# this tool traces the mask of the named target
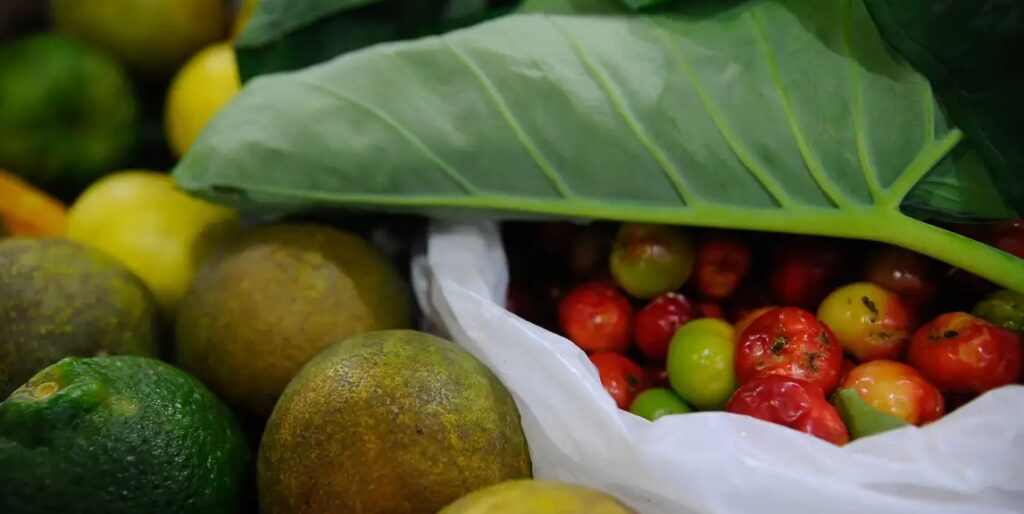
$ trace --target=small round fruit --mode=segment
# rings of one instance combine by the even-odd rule
[[[663,362],[667,354],[670,341],[679,327],[696,317],[695,307],[684,295],[670,291],[658,297],[637,312],[634,321],[634,338],[637,346],[647,359],[657,362]]]
[[[697,249],[695,267],[695,278],[697,290],[705,297],[720,300],[730,297],[736,290],[741,281],[750,269],[752,259],[750,246],[744,241],[735,235],[725,232],[716,232],[711,235],[702,239]]]
[[[228,43],[220,43],[204,49],[192,57],[178,72],[173,81],[168,92],[165,114],[166,129],[170,147],[178,157],[184,155],[199,134],[214,115],[237,94],[241,87],[233,46]]]
[[[848,377],[850,372],[857,367],[857,364],[853,361],[845,357],[844,356],[842,364],[838,383],[841,385],[845,383],[846,378]]]
[[[590,360],[597,369],[602,385],[614,400],[620,409],[628,409],[636,395],[648,387],[649,381],[643,369],[630,359],[620,354],[604,352],[590,354]]]
[[[617,284],[633,297],[641,299],[650,299],[667,292],[676,290],[682,286],[690,276],[693,269],[694,257],[694,246],[689,237],[678,228],[664,225],[626,223],[620,227],[610,257],[610,270]]]
[[[1011,332],[965,312],[953,312],[941,315],[919,328],[912,338],[908,353],[908,361],[930,382],[944,392],[955,393],[979,393],[998,387],[1016,382],[1021,376],[1021,338]]]
[[[903,363],[883,359],[864,363],[851,370],[840,387],[854,389],[865,403],[882,412],[894,416],[914,425],[922,425],[940,418],[944,413],[944,400],[940,391],[930,383],[913,368]]]
[[[815,385],[804,380],[778,375],[763,375],[747,382],[738,389],[727,404],[726,411],[733,413],[746,415],[801,431],[837,445],[841,445],[849,442],[849,433],[838,412],[825,398],[821,389]]]
[[[774,246],[771,258],[769,284],[775,298],[779,304],[809,308],[817,304],[827,293],[836,277],[841,271],[846,252],[841,243],[834,239],[797,236],[787,236]]]
[[[684,414],[693,411],[678,395],[671,390],[666,388],[652,388],[644,391],[637,395],[630,406],[630,412],[646,419],[653,421],[661,417],[672,414]]]
[[[625,297],[612,287],[604,284],[592,282],[578,285],[563,297],[559,305],[559,322],[564,335],[586,352],[624,352],[629,346],[632,323],[632,309]]]
[[[635,514],[635,512],[610,495],[580,485],[536,480],[517,480],[506,482],[475,491],[438,512],[438,514]]]
[[[776,374],[806,380],[829,394],[837,385],[843,357],[842,350],[831,330],[807,311],[793,307],[785,307],[769,311],[758,318],[739,336],[735,357],[735,369],[740,385],[759,375]]]
[[[868,255],[865,276],[866,280],[896,294],[912,309],[919,309],[933,303],[938,293],[940,267],[937,262],[915,252],[894,246],[885,246]]]
[[[972,313],[977,316],[998,326],[1014,332],[1019,336],[1024,337],[1024,294],[1009,290],[1001,290],[991,294],[975,306]]]
[[[68,210],[67,237],[99,249],[119,259],[141,278],[151,290],[167,314],[174,315],[200,264],[241,230],[241,222],[235,211],[188,195],[177,189],[171,177],[162,173],[143,171],[131,171],[110,175],[90,186]]]
[[[869,282],[858,282],[838,288],[826,297],[818,308],[817,315],[834,333],[845,351],[861,362],[877,359],[899,359],[909,341],[911,330],[911,315],[899,296]]]
[[[766,306],[755,309],[734,324],[735,333],[738,335],[743,333],[749,325],[762,315],[779,307],[775,306]]]
[[[718,410],[724,407],[737,386],[733,363],[735,346],[735,335],[731,325],[722,320],[714,318],[703,318],[686,323],[677,331],[670,344],[667,363],[668,376],[673,389],[686,401],[700,410]]]
[[[711,318],[725,320],[726,318],[723,307],[719,303],[707,301],[701,301],[696,304],[696,309],[700,317],[707,318]]]

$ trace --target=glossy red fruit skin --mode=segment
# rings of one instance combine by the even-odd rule
[[[919,311],[934,303],[939,291],[941,268],[937,262],[915,252],[894,246],[885,246],[867,256],[865,276],[866,280],[900,296],[907,306],[915,312]]]
[[[649,379],[643,369],[630,359],[618,353],[599,352],[590,355],[590,359],[597,369],[603,386],[614,400],[620,409],[628,409],[636,395],[649,387]]]
[[[808,311],[793,307],[782,307],[763,314],[755,320],[739,335],[735,355],[735,369],[738,382],[743,384],[758,376],[767,374],[780,375],[806,380],[822,389],[826,394],[832,392],[838,383],[843,357],[841,346],[829,328]]]
[[[750,270],[752,258],[750,246],[743,240],[735,235],[723,232],[714,232],[701,239],[696,253],[695,262],[695,280],[697,289],[705,298],[720,300],[730,297],[737,289],[742,280]]]
[[[945,393],[979,393],[1019,381],[1021,374],[1021,339],[1014,333],[965,312],[953,312],[941,315],[919,328],[912,338],[908,352],[908,362],[914,367],[930,382]]]
[[[663,364],[649,364],[643,368],[649,380],[650,387],[655,387],[672,388],[668,377],[667,370]]]
[[[623,352],[628,348],[632,331],[632,307],[626,298],[614,288],[604,284],[591,282],[576,286],[563,297],[559,305],[559,325],[565,335],[586,352]]]
[[[747,382],[734,393],[726,407],[726,411],[749,416],[791,428],[814,436],[837,445],[843,445],[849,441],[848,431],[837,411],[826,399],[821,389],[815,385],[803,380],[777,375],[763,375]]]
[[[773,295],[779,304],[809,308],[814,307],[831,289],[843,263],[844,249],[841,243],[828,239],[791,237],[776,245],[773,250],[771,260],[769,282]]]
[[[683,324],[698,316],[693,303],[680,293],[670,292],[658,297],[636,312],[634,323],[634,339],[638,347],[647,359],[656,362],[663,362],[667,354],[669,343],[678,328]]]

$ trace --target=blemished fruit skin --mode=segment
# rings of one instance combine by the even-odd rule
[[[367,242],[355,235],[325,226],[308,224],[278,224],[260,227],[244,235],[202,267],[179,309],[176,334],[177,361],[231,404],[239,405],[256,414],[268,415],[283,389],[304,364],[327,346],[357,334],[378,330],[406,328],[410,326],[410,292],[388,260]]]
[[[473,492],[441,510],[438,514],[633,514],[636,512],[608,494],[579,485],[539,480],[517,480],[502,483]]]
[[[158,360],[138,357],[117,356],[100,358],[67,358],[39,373],[0,405],[0,513],[15,514],[229,514],[239,512],[252,455],[235,419],[225,406],[193,377]]]
[[[124,163],[134,150],[137,135],[138,107],[130,80],[125,70],[106,55],[77,41],[54,34],[43,33],[0,44],[0,166],[18,174],[30,182],[62,197],[72,196],[82,187]]]
[[[259,497],[262,514],[433,513],[466,494],[489,485],[531,477],[531,461],[519,414],[509,392],[485,366],[455,344],[425,333],[403,330],[362,334],[329,347],[309,362],[288,386],[273,411],[262,438],[258,460]]]
[[[160,335],[160,318],[155,302],[141,281],[122,265],[101,252],[61,239],[13,239],[0,240],[0,399],[5,397],[40,370],[67,356],[88,356],[108,354],[157,355]]]
[[[911,314],[898,295],[869,282],[856,282],[837,288],[822,301],[817,311],[817,317],[831,329],[845,351],[861,362],[879,359],[900,359],[909,341],[912,330]]]

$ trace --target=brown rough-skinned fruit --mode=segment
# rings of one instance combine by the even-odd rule
[[[410,300],[408,290],[390,263],[362,238],[325,226],[309,224],[278,224],[256,228],[201,268],[179,308],[176,333],[178,363],[198,377],[225,400],[260,415],[268,415],[282,390],[305,363],[325,347],[354,335],[375,330],[406,328],[410,325]]]
[[[68,356],[86,357],[109,354],[125,354],[154,357],[158,354],[160,321],[155,301],[140,280],[125,267],[101,252],[61,239],[15,239],[0,240],[0,399],[6,398],[12,391],[40,370]]]
[[[258,462],[260,501],[262,514],[433,513],[471,491],[508,480],[527,478],[531,475],[530,457],[517,410],[509,393],[488,369],[457,345],[428,334],[412,331],[384,331],[360,335],[332,346],[313,359],[288,386],[270,418],[261,443]]]
[[[488,487],[470,494],[441,510],[438,514],[632,514],[636,512],[608,494],[575,484],[535,480],[515,480]]]

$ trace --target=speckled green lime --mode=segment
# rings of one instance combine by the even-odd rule
[[[238,511],[251,456],[239,427],[227,408],[192,376],[158,360],[129,356],[65,359],[43,370],[0,405],[0,513],[15,514],[228,514]]]
[[[266,514],[433,513],[471,491],[508,480],[531,477],[530,457],[517,410],[509,393],[485,366],[453,343],[416,331],[382,331],[357,336],[332,346],[317,355],[289,384],[270,418],[261,443],[258,466],[261,513]]]
[[[0,398],[4,397],[38,371],[66,356],[88,356],[114,354],[153,356],[157,355],[160,325],[158,311],[148,290],[128,269],[103,253],[63,239],[27,239],[13,238],[0,241]]]
[[[996,325],[1012,331],[1020,336],[1024,337],[1024,293],[1008,290],[1000,290],[990,295],[976,305],[971,313]]]
[[[0,45],[0,168],[6,168],[47,189],[71,192],[122,166],[134,147],[137,133],[138,109],[130,80],[125,70],[110,57],[75,40],[54,34],[37,34]]]

